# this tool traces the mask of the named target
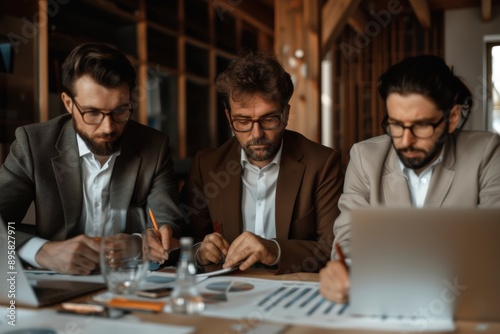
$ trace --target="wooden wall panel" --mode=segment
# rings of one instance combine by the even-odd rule
[[[402,14],[393,17],[391,23],[372,36],[365,40],[360,39],[358,33],[347,26],[332,50],[332,83],[333,89],[331,93],[334,114],[332,118],[333,138],[334,147],[340,150],[343,156],[344,168],[348,164],[349,152],[353,144],[363,140],[383,133],[380,124],[386,112],[384,104],[378,95],[377,84],[379,76],[391,65],[401,61],[404,57],[425,54],[431,54],[443,56],[443,14],[434,14],[432,18],[433,25],[429,31],[421,28],[418,21],[414,16],[407,14]]]
[[[290,102],[291,108],[288,128],[299,132],[314,141],[319,141],[321,137],[320,110],[320,91],[321,73],[320,68],[321,64],[320,57],[320,22],[321,0],[298,0],[294,1],[282,0],[275,0],[275,48],[277,56],[287,72],[291,74],[295,89],[294,93]]]

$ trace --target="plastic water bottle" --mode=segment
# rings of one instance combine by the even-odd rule
[[[180,239],[181,251],[180,257],[176,272],[176,281],[174,289],[170,297],[170,301],[172,312],[183,314],[194,314],[202,312],[205,305],[196,285],[196,268],[192,250],[192,238],[188,237],[184,237]]]

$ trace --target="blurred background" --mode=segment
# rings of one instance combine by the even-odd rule
[[[466,128],[500,131],[500,50],[500,1],[491,0],[118,0],[17,0],[0,2],[0,164],[6,158],[17,127],[29,123],[45,121],[65,112],[60,99],[61,85],[61,65],[70,50],[82,42],[99,41],[111,44],[128,55],[138,72],[137,106],[133,116],[137,121],[158,129],[170,136],[177,176],[182,179],[190,166],[191,160],[198,150],[220,145],[232,135],[215,92],[214,79],[243,50],[274,51],[292,77],[295,85],[288,128],[301,132],[308,138],[340,150],[343,156],[343,165],[347,166],[349,149],[356,142],[382,133],[380,126],[385,110],[376,90],[377,77],[389,66],[408,56],[426,54],[442,56],[466,82],[474,94],[475,106]]]

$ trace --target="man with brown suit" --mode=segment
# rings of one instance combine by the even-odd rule
[[[337,203],[342,189],[343,177],[339,153],[314,142],[295,132],[286,130],[290,109],[289,101],[293,92],[293,84],[289,75],[273,56],[262,54],[249,54],[233,62],[216,80],[216,86],[225,107],[226,116],[235,136],[218,148],[201,151],[196,156],[181,195],[181,205],[189,221],[189,228],[196,241],[201,242],[196,253],[196,260],[200,265],[224,261],[225,268],[240,263],[239,270],[245,270],[256,263],[277,267],[277,273],[301,271],[319,271],[329,259],[333,237],[333,223],[339,213]]]

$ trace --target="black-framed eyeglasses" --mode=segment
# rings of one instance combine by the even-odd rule
[[[257,119],[245,118],[231,118],[230,122],[232,127],[234,131],[239,132],[249,132],[252,130],[254,123],[259,123],[260,128],[263,130],[273,130],[278,128],[281,124],[282,114],[278,115],[271,115],[262,117]]]
[[[384,131],[390,136],[394,138],[398,138],[402,137],[404,133],[404,129],[409,129],[414,137],[421,139],[426,139],[432,137],[434,133],[436,128],[445,120],[447,116],[443,114],[443,117],[438,121],[434,123],[417,123],[410,126],[405,126],[401,124],[397,123],[389,123],[387,115],[384,119],[381,124]]]
[[[131,104],[120,106],[105,114],[103,111],[95,109],[90,111],[82,111],[79,105],[73,97],[70,97],[73,103],[81,115],[83,120],[86,124],[93,125],[99,124],[103,121],[106,116],[110,116],[114,123],[121,123],[125,122],[129,120],[132,114],[132,108]]]

